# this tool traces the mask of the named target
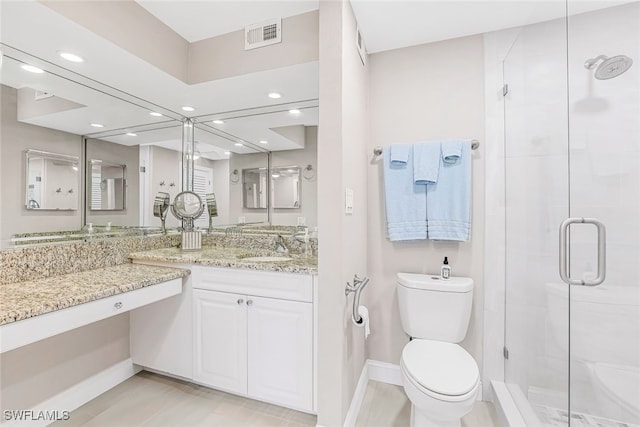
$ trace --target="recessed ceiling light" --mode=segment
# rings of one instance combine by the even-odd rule
[[[89,124],[93,127],[99,128],[103,128],[104,126],[103,124],[95,123],[94,123]]]
[[[263,144],[267,144],[269,142],[266,140],[259,140],[259,143]]]
[[[280,174],[275,173],[273,174],[272,175],[273,178],[277,178],[280,177]]]
[[[225,151],[224,153],[225,155],[229,155],[232,153],[229,151]]]
[[[274,99],[279,99],[283,96],[280,93],[276,92],[270,92],[269,94],[268,92],[268,97]]]
[[[59,56],[66,60],[71,62],[78,63],[84,62],[84,59],[81,57],[72,53],[60,51],[59,53],[58,51]]]
[[[217,124],[224,124],[224,121],[219,119],[215,119],[217,120],[213,120],[212,123]]]
[[[241,143],[235,143],[234,145],[238,147],[242,147],[244,145]]]
[[[135,133],[130,132],[125,134],[128,136],[134,136],[134,137],[138,135]]]
[[[20,67],[24,70],[29,72],[36,73],[41,74],[39,73],[44,73],[44,70],[41,69],[31,65],[25,64],[24,64]]]
[[[162,117],[162,114],[157,112],[151,112],[149,113],[151,116],[158,117]]]
[[[183,106],[182,109],[184,111],[191,112],[195,111],[195,108],[193,107],[187,106]]]
[[[287,172],[292,173],[296,171],[292,169],[288,169]]]
[[[289,110],[289,113],[293,115],[297,115],[301,114],[301,111],[298,109],[293,109]]]

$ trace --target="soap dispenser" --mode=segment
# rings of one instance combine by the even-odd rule
[[[441,278],[445,280],[449,280],[451,273],[451,267],[449,266],[448,259],[446,256],[441,267]]]

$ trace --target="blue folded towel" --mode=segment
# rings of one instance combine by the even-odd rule
[[[463,140],[450,140],[448,141],[444,141],[441,143],[442,157],[444,163],[452,164],[457,162],[460,158],[462,154],[462,150]]]
[[[385,200],[387,223],[387,237],[392,241],[427,239],[427,226],[426,185],[415,185],[413,181],[413,151],[410,144],[406,144],[409,148],[407,162],[399,165],[391,162],[390,146],[385,147],[383,153],[383,164]]]
[[[413,176],[415,184],[420,184],[424,185],[437,182],[441,155],[441,142],[433,141],[428,142],[423,142],[415,143],[413,147],[413,163],[414,167]]]
[[[410,144],[395,144],[390,147],[390,160],[391,164],[398,165],[406,165],[407,161],[408,161],[410,152],[412,148]]]
[[[427,190],[427,230],[429,239],[436,240],[469,241],[471,233],[471,206],[472,202],[471,155],[471,141],[460,141],[461,153],[456,163],[445,163],[442,157],[437,183],[425,186]],[[443,141],[442,146],[444,155],[444,147],[449,143]]]

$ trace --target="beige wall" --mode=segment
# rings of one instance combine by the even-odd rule
[[[262,49],[244,51],[244,30],[233,32],[191,43],[186,40],[150,13],[133,1],[79,1],[42,1],[50,8],[188,84],[193,84],[314,61],[318,60],[318,12],[314,11],[282,19],[282,42]]]
[[[117,211],[99,211],[87,209],[86,223],[92,223],[95,225],[106,225],[108,221],[115,225],[131,225],[135,226],[139,225],[140,185],[139,162],[139,146],[126,146],[96,139],[89,139],[87,142],[86,158],[88,162],[93,159],[101,160],[105,162],[126,166],[126,170],[125,175],[127,180],[125,210]],[[90,206],[89,200],[90,192],[86,191],[86,205]],[[91,185],[88,178],[87,186]]]
[[[27,409],[104,370],[117,363],[129,358],[129,314],[124,314],[95,323],[4,353],[0,355],[0,410],[12,410]],[[69,408],[50,408],[62,411]]]
[[[134,1],[77,1],[42,1],[45,5],[133,54],[179,79],[186,82],[188,77],[189,43],[165,24]]]
[[[370,55],[370,137],[367,147],[367,157],[372,158],[373,147],[419,140],[458,137],[482,140],[484,133],[484,87],[483,42],[481,36],[467,37],[384,52]],[[482,361],[484,172],[483,145],[473,153],[473,217],[471,242],[461,243],[435,242],[430,241],[390,242],[385,237],[384,195],[381,158],[373,160],[367,170],[368,184],[368,230],[369,242],[368,261],[371,283],[364,296],[371,315],[372,334],[367,343],[370,359],[399,364],[402,347],[409,341],[401,326],[397,305],[395,276],[397,272],[408,272],[438,274],[444,255],[449,257],[453,275],[473,277],[475,283],[473,312],[467,337],[462,344],[474,357],[481,367]]]
[[[355,273],[362,275],[367,274],[367,175],[367,77],[368,71],[361,63],[356,50],[354,19],[349,2],[320,1],[320,121],[318,139],[318,193],[322,198],[318,206],[319,246],[319,345],[318,424],[326,426],[342,426],[366,358],[363,331],[351,323],[351,308],[344,294],[344,283],[352,280]],[[344,192],[347,187],[354,190],[354,215],[344,215]]]
[[[313,11],[306,13],[282,19],[282,42],[262,48],[244,51],[244,30],[237,31],[191,43],[189,49],[188,76],[188,83],[193,84],[289,66],[318,60],[318,11]]]
[[[81,203],[78,204],[78,210],[72,211],[43,211],[27,210],[25,206],[25,188],[26,184],[25,153],[27,149],[34,149],[80,157],[82,144],[81,136],[77,135],[32,125],[23,123],[17,121],[17,90],[1,84],[0,89],[1,107],[0,158],[2,175],[0,177],[0,194],[1,230],[0,241],[4,242],[12,235],[16,233],[47,231],[72,230],[81,228]]]

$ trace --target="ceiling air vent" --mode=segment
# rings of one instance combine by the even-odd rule
[[[245,27],[245,50],[253,49],[269,45],[276,44],[281,42],[281,26],[282,20],[279,18]]]

